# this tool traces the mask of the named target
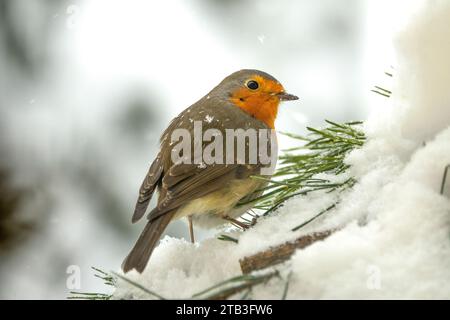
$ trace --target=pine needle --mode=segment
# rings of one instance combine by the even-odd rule
[[[69,293],[73,295],[66,298],[70,300],[110,300],[112,296],[113,295],[108,294],[96,293],[92,293],[86,292],[88,293],[82,292],[72,291]]]
[[[443,175],[441,184],[440,193],[442,195],[444,194],[444,190],[445,186],[448,173],[450,169],[450,164],[445,167]]]
[[[279,275],[277,270],[271,272],[263,274],[257,275],[253,275],[249,274],[233,277],[210,287],[198,293],[191,296],[196,299],[203,299],[208,300],[215,299],[225,299],[235,294],[243,291],[252,289],[255,286],[260,284],[265,283],[273,277]]]
[[[281,300],[286,300],[289,288],[289,286],[292,274],[292,269],[287,276],[285,283],[285,284],[282,297]]]
[[[219,240],[232,242],[237,243],[238,243],[238,240],[234,238],[224,234],[220,235],[217,239]]]
[[[312,192],[323,191],[331,192],[340,191],[353,186],[356,182],[354,178],[339,179],[341,175],[347,171],[350,166],[343,161],[347,154],[355,149],[361,147],[367,138],[361,129],[362,122],[358,121],[340,124],[326,119],[327,126],[323,128],[307,128],[309,134],[305,136],[286,133],[283,134],[299,141],[301,145],[286,151],[279,158],[280,166],[271,179],[259,176],[253,178],[269,182],[267,186],[258,191],[265,191],[262,195],[248,202],[243,202],[239,205],[253,203],[255,208],[265,211],[264,215],[268,215],[283,205],[286,200],[299,195],[306,195]],[[333,181],[320,177],[329,176]]]
[[[127,277],[121,275],[114,272],[114,275],[134,286],[139,289],[151,296],[155,297],[160,300],[166,300],[165,298],[158,294],[148,289],[132,280],[127,278]]]
[[[72,291],[68,293],[72,295],[66,298],[72,300],[109,300],[112,298],[112,294],[101,293],[89,292],[84,292]],[[91,267],[95,272],[93,276],[102,280],[103,280],[104,284],[109,286],[116,287],[117,283],[117,279],[112,275],[100,269],[95,267]]]
[[[296,227],[292,229],[292,231],[296,231],[302,228],[316,219],[321,216],[325,213],[331,210],[336,207],[337,203],[335,203],[333,204],[324,210],[320,212],[312,218],[308,220]]]

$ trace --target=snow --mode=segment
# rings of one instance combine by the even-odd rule
[[[257,36],[258,41],[262,44],[264,44],[265,38],[266,38],[265,35],[262,34]]]
[[[349,174],[358,178],[358,184],[341,195],[341,200],[336,208],[297,232],[289,231],[336,201],[336,195],[318,193],[292,199],[271,216],[260,219],[253,228],[243,233],[229,230],[225,233],[240,240],[238,244],[211,238],[196,244],[191,244],[183,240],[166,237],[156,249],[147,268],[142,275],[132,272],[125,276],[168,298],[187,298],[215,284],[241,273],[238,259],[311,232],[339,228],[330,237],[296,252],[288,262],[277,267],[284,278],[291,272],[288,299],[325,299],[329,298],[370,299],[433,299],[450,297],[450,186],[441,196],[439,188],[445,166],[450,163],[450,92],[447,87],[450,80],[450,44],[447,40],[450,36],[450,3],[444,1],[428,2],[396,39],[398,62],[395,68],[393,96],[385,101],[383,112],[373,112],[364,125],[369,141],[362,148],[351,153],[346,161],[352,165]],[[275,278],[253,289],[251,299],[281,299],[285,281]],[[120,280],[114,298],[150,298],[144,292]]]
[[[403,100],[405,107],[409,107],[404,119],[402,127],[405,136],[420,139],[430,139],[434,133],[448,126],[450,117],[450,97],[448,91],[448,85],[450,81],[450,65],[448,61],[448,55],[450,51],[450,43],[448,39],[450,32],[450,25],[448,21],[450,8],[448,2],[440,0],[432,3],[427,6],[424,13],[406,33],[402,34],[396,46],[400,55],[409,57],[399,62],[397,68],[399,77],[398,89],[401,94],[398,98]],[[423,125],[423,113],[425,105],[427,110],[427,125]],[[408,70],[415,70],[413,74]]]
[[[214,120],[214,116],[208,115],[205,116],[205,121],[206,123],[210,123]]]

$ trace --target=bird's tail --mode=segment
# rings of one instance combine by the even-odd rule
[[[148,222],[133,248],[125,259],[122,264],[122,268],[125,273],[135,268],[141,274],[145,268],[152,253],[157,243],[165,229],[171,220],[174,214],[173,211],[160,216],[155,219]]]

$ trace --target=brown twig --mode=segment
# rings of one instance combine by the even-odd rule
[[[310,234],[301,237],[292,242],[287,242],[281,245],[269,248],[268,250],[263,251],[251,256],[245,257],[239,261],[243,274],[248,274],[256,270],[260,270],[283,262],[289,259],[291,255],[295,252],[295,250],[304,248],[312,244],[317,241],[323,240],[333,233],[336,230],[329,230]]]

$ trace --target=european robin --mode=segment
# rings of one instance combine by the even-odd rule
[[[136,222],[144,215],[155,190],[159,190],[157,205],[148,215],[148,222],[133,248],[124,261],[122,267],[125,273],[135,268],[141,274],[145,268],[152,252],[166,227],[173,220],[186,216],[189,222],[191,238],[193,242],[193,222],[206,225],[213,223],[230,221],[239,225],[243,224],[235,219],[245,213],[251,205],[239,205],[239,203],[248,202],[262,194],[261,188],[268,182],[250,177],[258,174],[264,165],[261,161],[253,161],[249,155],[256,146],[249,144],[249,137],[241,146],[244,150],[246,156],[239,158],[238,144],[215,143],[214,158],[216,160],[223,146],[223,157],[228,160],[211,162],[204,159],[199,162],[195,149],[200,145],[202,150],[206,150],[209,141],[196,140],[195,123],[200,124],[203,131],[211,129],[217,141],[217,136],[226,136],[232,130],[242,129],[241,133],[251,130],[272,132],[280,101],[297,100],[296,96],[286,93],[283,87],[273,76],[259,70],[241,70],[230,75],[201,99],[179,114],[170,124],[161,137],[160,150],[153,162],[141,186],[132,221]],[[176,146],[173,137],[176,132],[187,133],[175,136],[186,138],[190,144],[181,154]],[[272,149],[277,145],[268,140]],[[183,161],[173,159],[178,154]]]

